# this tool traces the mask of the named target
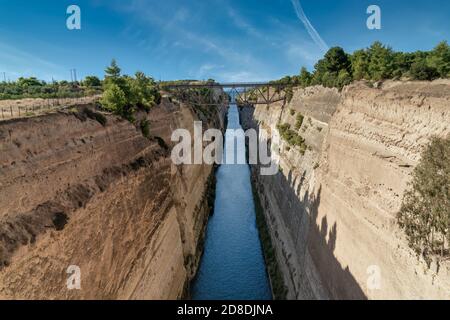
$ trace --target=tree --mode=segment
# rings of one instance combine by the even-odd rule
[[[115,84],[110,84],[106,90],[105,90],[103,95],[101,99],[101,103],[104,108],[109,111],[117,114],[123,116],[128,116],[125,111],[125,107],[127,104],[127,100],[125,94],[119,86]]]
[[[427,64],[426,60],[422,59],[424,60],[419,60],[415,62],[412,64],[410,73],[414,80],[426,80],[430,81],[435,79],[439,77],[439,73],[435,68],[431,67]]]
[[[117,63],[115,59],[113,59],[110,66],[105,69],[105,78],[112,78],[116,79],[120,77],[121,73],[121,70]]]
[[[350,67],[351,63],[350,62],[349,57],[341,47],[333,47],[325,54],[324,61],[324,66],[326,70],[327,71],[333,73],[338,73],[342,70],[350,71]]]
[[[335,84],[336,87],[341,88],[351,83],[353,79],[352,78],[352,77],[347,70],[341,70],[338,75],[338,77]]]
[[[104,84],[105,90],[111,84],[115,84],[119,86],[128,98],[129,94],[129,89],[127,86],[127,82],[125,78],[121,76],[121,69],[118,65],[115,59],[113,59],[110,66],[108,66],[105,70],[105,79]]]
[[[284,85],[288,85],[292,83],[292,79],[291,76],[287,76],[283,77],[283,78],[279,80],[279,83]]]
[[[328,71],[324,73],[321,80],[321,83],[323,86],[331,88],[336,86],[337,82],[337,77],[339,76],[335,73],[329,72]]]
[[[134,121],[134,113],[138,108],[142,108],[148,111],[155,105],[160,103],[161,97],[156,83],[153,78],[147,76],[142,72],[136,72],[134,78],[126,75],[121,75],[121,71],[115,60],[112,60],[111,65],[105,69],[105,81],[103,82],[104,94],[101,102],[105,109],[115,113],[131,121]]]
[[[436,70],[441,78],[446,78],[450,76],[450,47],[446,41],[443,41],[436,46],[431,52],[427,58],[427,65],[432,68]]]
[[[303,87],[308,87],[311,83],[312,79],[312,75],[311,74],[305,67],[302,67],[300,73],[299,80],[299,85]]]
[[[101,82],[99,78],[95,76],[88,76],[84,79],[83,83],[85,87],[90,87],[90,88],[94,87],[98,87],[101,86]]]
[[[41,85],[43,85],[46,84],[38,80],[34,77],[26,78],[20,77],[17,82],[18,85],[22,87],[43,86]]]
[[[133,104],[144,107],[148,111],[150,108],[159,103],[161,98],[155,82],[153,78],[148,77],[142,72],[137,71],[135,75],[135,79],[131,79],[130,85]]]
[[[351,62],[353,77],[356,80],[369,79],[369,56],[366,50],[356,50],[351,57]]]
[[[311,84],[321,84],[327,87],[331,87],[335,86],[340,71],[343,70],[347,71],[349,74],[351,71],[351,63],[349,57],[342,48],[338,47],[333,47],[326,53],[323,59],[319,60],[315,66],[315,70]]]
[[[370,78],[377,81],[391,78],[393,70],[393,52],[391,48],[383,46],[380,42],[376,42],[368,49],[369,59],[369,65],[368,69]]]
[[[115,59],[113,59],[110,66],[105,69],[105,79],[103,83],[104,91],[107,91],[112,84],[117,85],[121,90],[124,94],[127,101],[132,99],[130,90],[130,82],[127,76],[121,76],[121,70],[117,63]]]
[[[410,190],[405,193],[402,206],[397,216],[399,224],[405,231],[409,241],[410,246],[419,254],[424,256],[429,263],[432,255],[439,254],[444,257],[449,255],[450,233],[450,136],[445,139],[441,138],[433,138],[430,144],[423,152],[421,161],[414,170]]]
[[[393,55],[393,66],[392,77],[395,79],[399,79],[405,76],[410,76],[410,73],[411,67],[414,62],[416,58],[416,53],[411,53],[395,52]]]

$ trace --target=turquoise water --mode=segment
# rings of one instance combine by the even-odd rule
[[[238,299],[247,300],[259,299],[264,300],[272,299],[272,297],[256,223],[255,211],[250,178],[250,170],[248,165],[241,165],[223,164],[216,173],[217,183],[215,205],[215,212],[208,222],[204,252],[197,276],[193,283],[191,295],[194,300],[207,300],[211,299],[222,300]],[[228,118],[228,129],[241,129],[237,107],[232,104],[229,109]],[[245,154],[245,147],[235,149],[235,154]]]

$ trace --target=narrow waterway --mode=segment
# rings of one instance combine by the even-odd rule
[[[250,170],[248,165],[223,164],[216,173],[217,183],[215,205],[215,211],[208,224],[204,252],[197,276],[193,283],[191,295],[194,300],[204,300],[209,299],[226,300],[233,299],[252,300],[256,299],[269,300],[272,296],[256,223],[255,209],[250,178]],[[228,129],[240,129],[238,110],[234,103],[229,107],[228,118]],[[235,156],[245,154],[245,147],[229,148],[226,143],[224,153],[235,151]],[[228,134],[224,139],[228,140]]]

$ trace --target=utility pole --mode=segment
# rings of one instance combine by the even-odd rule
[[[73,69],[70,69],[70,71],[71,83],[73,83]]]
[[[6,72],[3,72],[4,81],[6,84]]]

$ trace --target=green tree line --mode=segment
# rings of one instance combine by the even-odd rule
[[[326,87],[335,87],[340,88],[356,80],[361,80],[378,81],[390,79],[431,80],[439,78],[450,78],[450,47],[446,41],[442,41],[432,51],[418,51],[410,53],[397,52],[379,42],[375,42],[368,48],[356,51],[351,54],[346,53],[341,47],[333,47],[316,63],[312,72],[303,67],[298,75],[285,77],[275,82],[289,85],[306,87],[313,85],[322,85]]]
[[[101,92],[101,81],[95,77],[91,76],[80,82],[57,81],[49,82],[41,81],[34,77],[25,78],[20,76],[16,81],[8,82],[0,82],[0,100],[11,99],[36,98],[67,98],[91,95]]]

